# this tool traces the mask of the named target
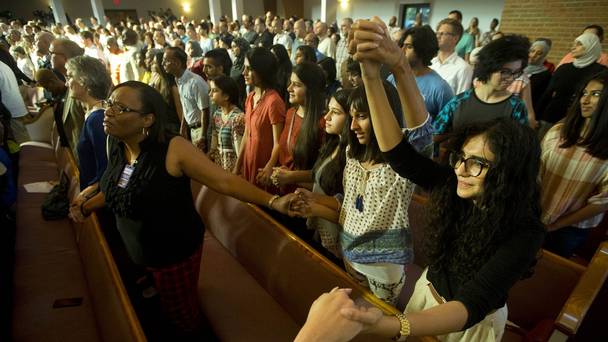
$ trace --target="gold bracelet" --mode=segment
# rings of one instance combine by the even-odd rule
[[[272,205],[274,201],[280,197],[279,195],[276,195],[272,196],[269,200],[267,204],[270,209],[273,209]]]
[[[403,337],[408,337],[410,334],[410,323],[405,314],[401,313],[396,313],[395,315],[398,320],[399,320],[400,324],[400,330],[394,338],[392,339],[396,341]]]

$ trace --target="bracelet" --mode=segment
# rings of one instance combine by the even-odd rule
[[[279,168],[275,167],[274,169],[273,167],[273,171],[270,177],[270,179],[272,183],[275,187],[279,187],[280,183],[279,185],[278,176]]]
[[[271,197],[268,202],[267,205],[270,209],[273,209],[272,205],[276,199],[277,199],[281,196],[277,195],[275,195]]]
[[[395,315],[398,320],[399,320],[400,324],[400,330],[394,338],[393,336],[393,340],[396,341],[403,337],[408,337],[410,334],[410,323],[405,314],[401,313],[396,313]]]

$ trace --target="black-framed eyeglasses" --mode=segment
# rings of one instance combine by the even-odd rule
[[[492,166],[491,163],[478,157],[474,157],[464,158],[464,155],[461,153],[451,152],[449,156],[449,163],[452,168],[456,169],[460,167],[460,165],[464,163],[464,167],[466,172],[470,175],[474,177],[478,177],[482,173],[484,168],[488,169]]]
[[[501,76],[501,78],[506,79],[512,78],[515,79],[519,78],[523,73],[523,70],[521,69],[515,71],[511,71],[513,70],[506,68],[504,68],[499,71]]]
[[[108,109],[112,109],[113,114],[118,114],[118,115],[126,113],[131,112],[142,114],[146,114],[141,111],[135,110],[118,103],[111,99],[107,99],[102,101],[102,105],[106,110]]]

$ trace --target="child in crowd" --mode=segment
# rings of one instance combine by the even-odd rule
[[[237,106],[239,95],[237,84],[232,78],[222,75],[210,80],[210,100],[217,106],[217,110],[213,114],[211,122],[212,135],[209,153],[210,159],[227,171],[232,171],[236,164],[245,127],[244,114],[241,109]]]

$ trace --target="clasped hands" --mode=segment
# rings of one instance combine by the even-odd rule
[[[349,341],[362,332],[373,330],[383,315],[382,311],[375,307],[366,305],[357,305],[350,297],[351,289],[341,289],[336,287],[329,292],[323,294],[313,302],[304,326],[296,338],[295,342],[319,341],[336,342]]]
[[[390,37],[388,28],[384,22],[376,16],[368,20],[357,20],[353,25],[348,37],[349,54],[353,56],[353,58],[361,63],[362,73],[362,77],[380,77],[380,66],[383,64],[392,71],[399,67],[409,67],[404,54],[399,47]]]

